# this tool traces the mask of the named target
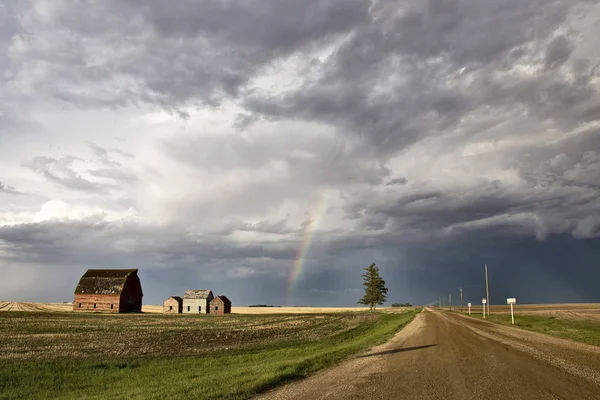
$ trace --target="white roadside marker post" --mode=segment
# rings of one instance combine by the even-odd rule
[[[470,316],[471,314],[471,303],[468,303],[468,312]]]
[[[511,319],[513,325],[514,323],[514,319],[513,304],[516,304],[516,298],[507,298],[507,304],[510,304],[511,310]]]
[[[483,317],[485,320],[486,316],[486,312],[485,311],[487,300],[488,299],[484,298],[482,299],[483,311]]]

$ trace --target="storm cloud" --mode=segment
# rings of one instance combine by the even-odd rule
[[[191,288],[210,288],[228,294],[237,305],[251,303],[349,305],[355,304],[362,268],[375,261],[388,279],[391,301],[426,303],[462,287],[475,294],[480,280],[477,271],[486,261],[494,273],[494,299],[513,295],[531,302],[546,301],[561,287],[560,301],[600,301],[585,277],[600,251],[600,133],[600,51],[598,47],[600,6],[590,1],[548,0],[482,2],[473,0],[410,0],[212,1],[194,1],[78,1],[7,1],[0,11],[0,85],[0,266],[6,279],[0,283],[0,298],[24,300],[68,300],[77,277],[88,267],[139,268],[149,303]],[[312,240],[292,298],[286,298],[288,275],[307,237]],[[516,274],[543,282],[534,293],[525,293],[526,287],[509,284]]]

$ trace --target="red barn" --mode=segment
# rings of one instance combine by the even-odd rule
[[[89,269],[81,278],[75,290],[75,294],[73,306],[74,311],[103,312],[112,312],[116,313],[129,312],[141,312],[143,294],[140,281],[137,273],[138,269]]]
[[[231,301],[225,296],[221,295],[214,298],[210,303],[210,314],[222,315],[231,313]]]

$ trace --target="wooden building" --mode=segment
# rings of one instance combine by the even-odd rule
[[[177,296],[172,296],[163,302],[163,312],[169,314],[175,314],[182,313],[183,307],[183,300],[181,297]]]
[[[73,311],[101,312],[111,312],[115,313],[130,312],[141,312],[142,308],[142,300],[143,294],[140,281],[137,273],[138,269],[89,269],[81,278],[75,290],[74,294]]]
[[[212,291],[208,290],[187,290],[184,295],[183,300],[183,313],[192,314],[208,314],[210,311],[210,303],[214,297]]]
[[[221,296],[214,297],[210,304],[210,314],[214,314],[218,315],[229,314],[231,313],[231,301],[225,296],[221,295]]]

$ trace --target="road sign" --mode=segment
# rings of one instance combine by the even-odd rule
[[[487,302],[487,299],[485,298],[482,299],[483,309],[483,316],[484,320],[486,317],[486,313],[485,308],[486,308],[485,306]]]
[[[469,315],[471,315],[471,303],[468,303]]]
[[[514,318],[513,305],[516,304],[516,298],[507,298],[507,304],[510,304],[511,308],[511,319],[513,325],[514,323]]]
[[[483,298],[482,301],[483,304],[486,304],[487,303],[487,299],[485,298]]]

